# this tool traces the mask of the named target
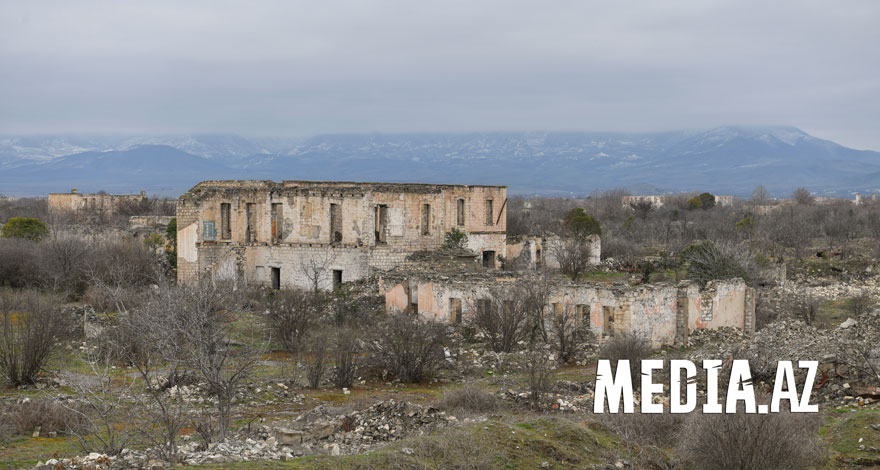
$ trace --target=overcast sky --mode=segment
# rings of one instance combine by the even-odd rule
[[[581,130],[644,131],[706,128],[721,125],[791,125],[851,147],[880,150],[880,0],[844,1],[554,1],[276,1],[0,1],[0,133],[156,133],[233,132],[245,135],[303,136],[339,132],[422,132],[520,130]]]

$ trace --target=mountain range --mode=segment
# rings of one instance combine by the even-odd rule
[[[281,138],[249,138],[228,134],[202,134],[167,136],[94,136],[70,135],[0,136],[0,193],[8,195],[42,195],[76,188],[83,193],[104,190],[113,193],[146,192],[176,197],[203,179],[290,179],[483,184],[508,184],[511,194],[538,195],[585,195],[599,189],[626,188],[634,193],[643,194],[696,190],[747,197],[757,185],[764,185],[775,195],[784,196],[800,186],[820,194],[844,196],[880,190],[880,152],[851,149],[791,127],[722,127],[708,130],[653,133],[542,132],[442,134],[351,134],[323,135],[303,139]]]

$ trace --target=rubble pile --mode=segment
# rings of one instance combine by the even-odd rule
[[[341,454],[360,453],[384,443],[397,440],[412,434],[420,434],[440,427],[456,424],[457,419],[436,408],[390,399],[375,404],[364,410],[340,413],[338,409],[320,406],[300,416],[287,427],[280,427],[273,430],[274,435],[282,443],[295,446],[295,452],[302,455],[322,453]]]
[[[774,380],[778,361],[788,361],[815,360],[820,364],[816,379],[814,395],[816,400],[838,403],[870,403],[880,398],[880,380],[875,371],[880,371],[880,310],[863,314],[859,319],[850,319],[834,330],[820,330],[797,319],[782,318],[774,322],[757,332],[750,341],[740,335],[706,331],[699,334],[716,338],[711,341],[707,341],[688,354],[688,359],[697,362],[707,359],[748,359],[753,377],[756,381],[770,383]],[[804,370],[795,368],[798,383],[802,385],[805,378]]]
[[[386,443],[441,427],[457,424],[456,418],[434,408],[390,399],[375,404],[365,410],[342,413],[342,409],[322,406],[309,411],[290,423],[289,427],[262,427],[252,435],[242,434],[218,443],[211,443],[206,447],[201,443],[189,440],[181,444],[178,449],[178,460],[185,465],[261,460],[285,460],[304,455],[327,454],[335,455],[360,453],[368,451]],[[70,459],[52,459],[37,466],[38,470],[54,470],[164,468],[168,464],[156,458],[152,449],[141,451],[126,449],[119,457],[95,453]]]

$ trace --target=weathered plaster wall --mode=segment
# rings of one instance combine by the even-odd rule
[[[220,273],[263,283],[271,280],[269,267],[281,267],[281,285],[308,287],[301,266],[318,262],[327,267],[322,287],[332,287],[332,270],[342,270],[344,282],[365,277],[373,270],[387,270],[404,264],[406,257],[414,252],[439,248],[447,231],[455,227],[468,233],[470,246],[478,252],[489,250],[504,255],[506,222],[506,187],[367,183],[239,181],[208,181],[199,184],[177,200],[179,235],[186,236],[185,256],[179,254],[178,280],[192,283],[201,276]],[[378,234],[377,212],[380,205],[388,211],[383,233]],[[229,204],[228,238],[223,229],[222,204]],[[457,210],[458,200],[465,201],[464,224],[458,225]],[[339,227],[333,227],[330,208],[335,205],[338,210]],[[194,245],[199,262],[193,263],[190,248]],[[273,222],[273,205],[280,210],[281,216]],[[489,198],[493,201],[491,215],[486,212]],[[333,231],[341,233],[341,241],[334,238]],[[425,205],[430,207],[425,225]]]
[[[545,316],[560,311],[568,312],[577,321],[588,325],[600,340],[626,332],[637,333],[650,340],[654,346],[673,343],[697,328],[734,327],[744,329],[750,334],[754,313],[754,303],[751,291],[741,280],[715,281],[703,291],[693,284],[674,285],[668,284],[645,285],[633,287],[592,284],[572,284],[555,286],[545,308]],[[499,281],[458,280],[448,279],[410,279],[385,286],[386,304],[389,310],[409,308],[413,304],[418,304],[418,313],[427,319],[444,322],[452,320],[450,299],[460,299],[464,321],[471,318],[478,299],[490,299],[490,286]],[[686,325],[687,331],[682,330],[681,325]],[[611,321],[606,321],[606,314],[610,316]]]

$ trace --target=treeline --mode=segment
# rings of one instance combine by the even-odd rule
[[[759,187],[749,200],[735,199],[731,205],[702,204],[707,198],[698,194],[683,194],[667,196],[660,208],[647,203],[624,205],[623,198],[628,193],[622,190],[605,191],[583,199],[513,197],[508,204],[508,235],[545,235],[551,233],[564,233],[566,216],[573,209],[580,207],[601,223],[603,259],[612,258],[629,264],[646,255],[676,255],[697,242],[708,241],[718,244],[745,243],[758,253],[779,260],[800,260],[819,251],[846,259],[863,250],[858,240],[880,241],[880,202],[868,201],[856,206],[851,200],[834,200],[820,204],[803,189],[796,191],[791,200],[777,204],[767,198],[766,191]],[[878,244],[871,243],[871,256],[877,255]]]

